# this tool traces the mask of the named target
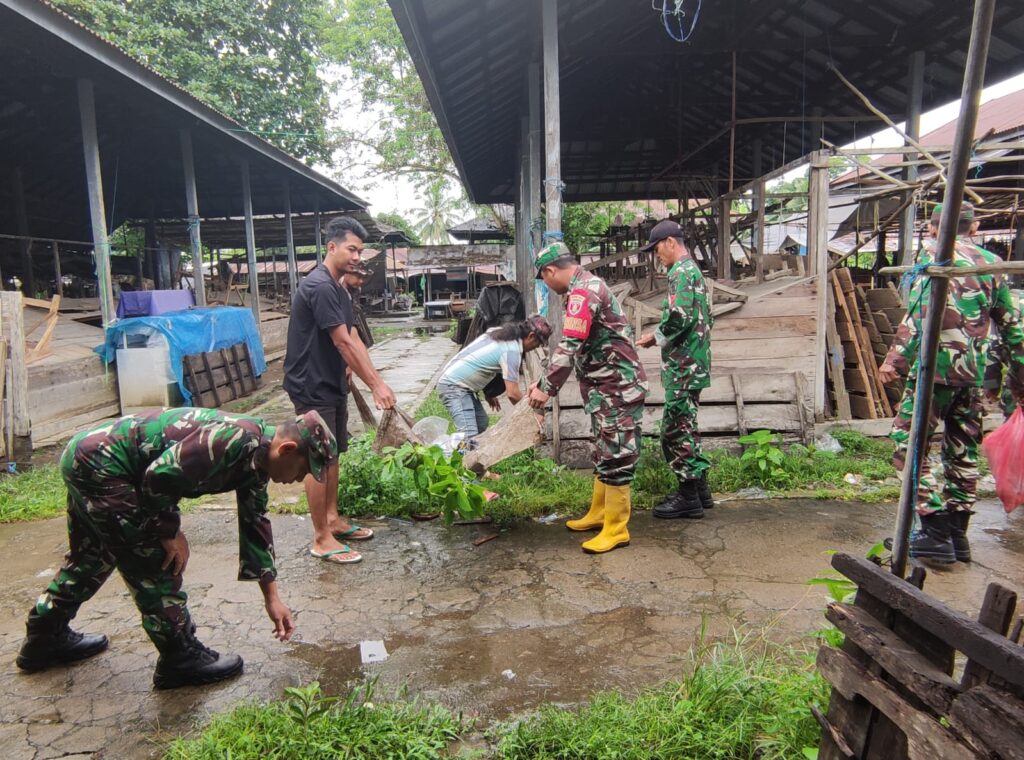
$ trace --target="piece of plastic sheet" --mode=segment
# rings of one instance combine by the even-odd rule
[[[1024,414],[1019,406],[1009,418],[998,428],[985,437],[982,445],[996,483],[996,492],[1002,503],[1006,512],[1010,513],[1024,502]]]
[[[127,318],[117,321],[107,328],[105,344],[94,349],[108,364],[114,362],[117,349],[135,345],[144,345],[152,336],[163,335],[169,347],[170,362],[183,398],[186,404],[192,403],[192,397],[185,385],[183,374],[183,357],[213,351],[244,342],[248,346],[254,374],[262,375],[267,368],[260,336],[251,310],[241,307],[219,306],[170,312],[155,316]]]

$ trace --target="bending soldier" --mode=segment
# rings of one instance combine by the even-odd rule
[[[77,633],[68,626],[82,604],[92,598],[116,567],[123,577],[142,616],[142,626],[160,653],[153,680],[157,689],[211,683],[239,674],[244,664],[238,655],[220,655],[197,641],[181,582],[189,557],[189,544],[180,529],[179,500],[235,490],[238,508],[240,579],[258,581],[275,637],[286,642],[295,628],[291,613],[278,596],[271,524],[267,518],[267,481],[300,482],[308,473],[319,480],[338,453],[335,441],[320,415],[310,411],[275,429],[258,418],[220,413],[216,410],[183,408],[126,416],[73,437],[59,461],[67,492],[69,551],[64,564],[29,613],[26,637],[16,661],[22,670],[35,671],[93,656],[107,649],[107,637]]]
[[[529,403],[533,408],[543,408],[551,396],[556,395],[575,368],[586,410],[591,415],[595,446],[595,477],[591,506],[583,518],[566,522],[567,528],[574,531],[601,529],[599,534],[581,545],[588,554],[606,552],[629,543],[630,491],[640,450],[641,418],[648,386],[621,307],[603,280],[580,267],[564,243],[554,243],[541,250],[536,262],[539,278],[558,294],[568,294],[562,338],[552,354],[547,373],[530,390]]]

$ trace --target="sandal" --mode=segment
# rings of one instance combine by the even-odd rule
[[[372,529],[352,524],[348,530],[335,532],[332,534],[338,541],[352,540],[369,540],[374,537],[374,533]],[[366,532],[365,535],[354,535],[361,530]]]
[[[353,552],[348,545],[343,545],[342,549],[328,551],[320,554],[310,548],[310,555],[316,558],[332,564],[353,564],[362,561],[362,556],[356,552]],[[355,556],[351,558],[341,558],[338,556],[346,554],[354,554]]]

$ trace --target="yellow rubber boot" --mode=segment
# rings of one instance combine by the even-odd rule
[[[595,477],[594,480],[592,501],[588,511],[582,518],[566,521],[566,527],[571,531],[586,531],[600,529],[604,526],[605,499],[606,485]]]
[[[610,551],[618,547],[628,545],[630,541],[627,525],[630,515],[630,500],[631,494],[629,485],[619,486],[605,485],[605,508],[603,529],[596,537],[582,544],[583,551],[590,553],[602,553]]]

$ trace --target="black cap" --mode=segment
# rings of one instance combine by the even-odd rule
[[[666,219],[655,225],[650,231],[647,244],[638,250],[645,252],[653,250],[657,244],[663,240],[671,237],[676,238],[683,238],[684,235],[683,230],[677,222]]]

